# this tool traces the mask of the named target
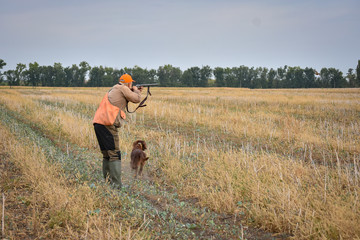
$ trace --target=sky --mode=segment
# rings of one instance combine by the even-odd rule
[[[118,69],[137,66],[149,69],[156,69],[160,66],[170,64],[183,70],[196,66],[201,67],[207,65],[211,67],[236,67],[240,66],[276,68],[286,66],[312,67],[319,71],[324,67],[334,67],[346,74],[349,68],[355,69],[360,58],[360,0],[352,0],[210,0],[84,0],[0,0],[0,56],[7,64],[2,70],[15,69],[18,63],[27,64],[37,62],[41,65],[53,65],[56,61],[65,67],[85,61],[92,67],[101,65]]]

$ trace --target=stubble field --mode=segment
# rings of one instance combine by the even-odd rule
[[[128,114],[127,122],[119,131],[123,163],[123,189],[119,191],[108,186],[101,177],[101,156],[93,129],[92,118],[107,88],[0,88],[0,155],[1,191],[5,204],[1,200],[1,208],[5,210],[3,238],[22,239],[21,233],[31,237],[74,239],[262,239],[284,238],[305,239],[360,239],[360,89],[307,89],[259,90],[220,88],[152,88],[152,95],[145,108],[141,108],[134,114]],[[147,142],[149,159],[142,178],[134,180],[129,171],[129,156],[133,140],[142,139]]]

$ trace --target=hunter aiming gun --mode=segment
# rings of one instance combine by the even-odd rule
[[[127,112],[130,113],[134,113],[137,109],[141,107],[145,107],[146,105],[144,104],[150,94],[150,96],[152,95],[150,91],[150,87],[153,86],[159,86],[159,84],[157,83],[152,83],[150,84],[136,84],[135,86],[138,88],[146,87],[148,88],[147,90],[147,94],[146,96],[140,103],[136,108],[134,111],[129,111],[128,107],[128,103],[127,101],[126,108]]]

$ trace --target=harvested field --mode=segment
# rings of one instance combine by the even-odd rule
[[[5,227],[4,238],[22,239],[17,226],[22,226],[28,238],[83,239],[264,239],[283,238],[306,239],[360,239],[360,233],[360,172],[360,89],[305,89],[259,90],[224,88],[152,88],[152,95],[145,108],[141,108],[134,114],[128,114],[127,124],[120,129],[120,147],[123,154],[123,181],[125,186],[120,192],[108,186],[101,177],[101,158],[91,120],[107,88],[5,88],[0,88],[0,122],[1,192],[9,201],[5,206]],[[136,181],[131,177],[129,166],[129,157],[133,140],[144,139],[148,145],[149,162],[145,165],[144,176]],[[17,222],[14,218],[18,210],[25,216]]]

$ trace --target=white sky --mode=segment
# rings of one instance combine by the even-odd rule
[[[15,69],[17,63],[28,64],[35,61],[42,65],[53,65],[55,61],[62,63],[64,67],[86,61],[92,66],[105,66],[118,68],[139,66],[143,68],[155,69],[168,63],[184,70],[190,67],[208,65],[213,68],[218,66],[222,67],[249,66],[274,68],[288,66],[312,67],[319,70],[323,67],[333,67],[341,70],[345,75],[349,68],[356,68],[360,53],[360,0],[264,0],[260,1],[252,0],[133,0],[129,1],[113,0],[98,1],[92,0],[0,0],[0,56],[7,64],[3,70]]]

